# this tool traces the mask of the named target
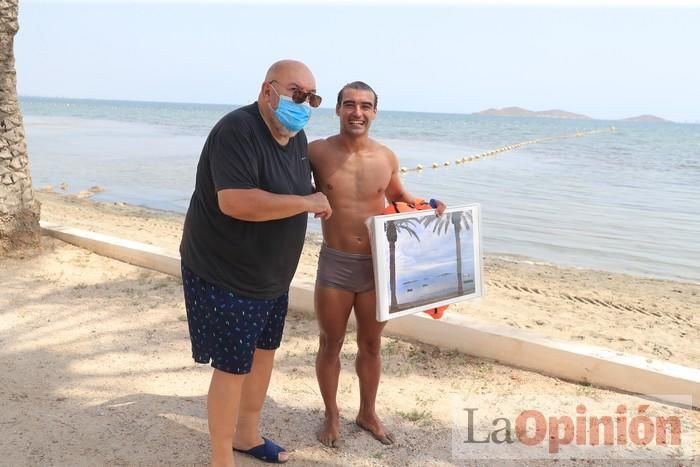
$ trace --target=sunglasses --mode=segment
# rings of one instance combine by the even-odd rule
[[[292,93],[291,99],[295,103],[299,104],[303,103],[308,100],[309,105],[314,108],[319,107],[322,101],[322,97],[318,95],[311,92],[305,92],[297,88],[295,88]],[[269,82],[270,86],[274,82],[279,83],[275,80],[272,80]],[[273,86],[271,86],[278,95],[279,97],[279,94]]]

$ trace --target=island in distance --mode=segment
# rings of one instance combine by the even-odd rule
[[[532,117],[549,118],[572,119],[590,119],[592,118],[585,115],[583,115],[556,109],[541,111],[533,111],[519,107],[507,107],[499,109],[492,108],[474,113],[475,115],[494,116],[519,117]]]
[[[669,120],[664,119],[660,117],[653,115],[646,114],[644,115],[636,116],[623,119],[623,121],[642,122],[669,122]]]
[[[584,115],[557,109],[538,111],[533,111],[519,107],[507,107],[499,109],[491,108],[473,113],[473,115],[509,117],[529,117],[546,118],[569,119],[593,119],[591,117]],[[641,115],[639,116],[622,119],[622,121],[645,122],[668,122],[668,120],[652,115]]]

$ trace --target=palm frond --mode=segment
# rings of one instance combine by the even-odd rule
[[[396,230],[397,233],[402,231],[406,231],[409,235],[414,238],[418,241],[420,241],[420,238],[416,232],[413,227],[417,223],[417,219],[410,218],[409,219],[405,219],[390,221],[386,222],[388,227],[388,224],[392,224]]]
[[[441,217],[433,216],[422,217],[421,222],[425,228],[429,228],[432,224],[432,232],[441,235],[444,233],[446,233],[450,225],[449,219],[445,216],[439,216]]]
[[[415,238],[416,240],[420,242],[420,238],[413,228],[410,227],[406,225],[401,225],[403,226],[397,226],[397,231],[400,232],[404,231],[408,233],[411,237]]]

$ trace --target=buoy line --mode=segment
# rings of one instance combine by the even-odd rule
[[[599,133],[610,132],[615,132],[616,128],[613,126],[608,129],[581,131],[572,134],[568,134],[550,137],[546,137],[518,143],[498,148],[475,155],[467,156],[455,160],[453,164],[457,165],[464,164],[493,156],[500,153],[514,150],[528,145],[541,143],[563,139],[580,137]],[[422,171],[426,166],[419,164],[414,167],[400,167],[400,173],[415,172]],[[428,167],[434,169],[451,166],[451,161],[445,161],[441,163],[434,162]]]

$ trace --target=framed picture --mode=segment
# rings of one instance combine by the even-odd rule
[[[369,227],[371,233],[377,302],[377,321],[383,321],[481,296],[483,292],[483,269],[481,249],[481,234],[480,205],[474,204],[447,208],[441,217],[436,217],[434,209],[371,217]]]

